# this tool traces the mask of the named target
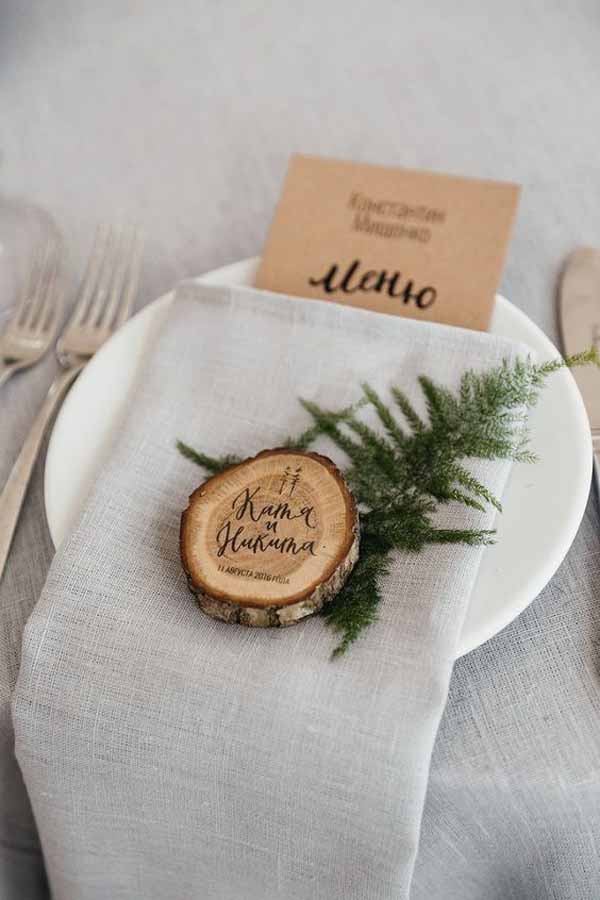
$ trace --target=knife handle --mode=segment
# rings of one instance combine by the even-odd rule
[[[596,499],[598,504],[600,505],[600,450],[594,451],[593,476],[593,480],[596,486]]]
[[[600,429],[592,429],[593,462],[593,480],[595,481],[596,489],[596,498],[598,503],[600,504]]]

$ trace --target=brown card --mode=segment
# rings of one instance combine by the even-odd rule
[[[326,299],[377,311],[482,330],[488,327],[521,188],[512,184],[296,155],[291,161],[256,279],[258,288],[310,298]]]

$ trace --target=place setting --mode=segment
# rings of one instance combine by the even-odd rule
[[[561,562],[576,533],[588,495],[591,462],[587,419],[570,373],[564,371],[552,376],[552,398],[541,397],[538,405],[530,411],[531,451],[537,458],[536,466],[515,466],[506,485],[502,513],[495,521],[496,539],[483,554],[463,626],[458,655],[462,655],[496,634],[536,597]],[[55,547],[63,543],[79,516],[94,478],[128,407],[140,367],[173,302],[174,291],[149,304],[99,351],[66,399],[54,427],[46,458],[45,497],[49,528]],[[287,282],[286,292],[331,295],[322,285],[310,285],[310,260],[292,264],[306,248],[280,245],[294,238],[289,233],[300,212],[307,220],[303,226],[310,228],[309,217],[315,214],[306,203],[298,211],[294,206],[294,191],[299,192],[308,179],[317,198],[321,188],[314,174],[325,180],[323,196],[328,197],[328,174],[342,164],[331,161],[295,160],[282,201],[291,208],[279,212],[281,224],[276,218],[265,267],[259,259],[244,260],[198,277],[197,284],[251,287],[273,278],[273,290],[284,289],[287,272],[279,269],[290,266],[295,280]],[[504,297],[491,297],[485,309],[481,303],[456,312],[458,326],[486,323],[491,334],[518,341],[541,359],[553,359],[558,352],[540,330]],[[360,166],[348,166],[348,184],[335,212],[340,216],[338,243],[356,231],[356,219],[364,227],[369,198],[354,189],[353,174]],[[379,247],[376,232],[364,249],[330,247],[329,256],[349,260],[344,272],[339,264],[339,282],[355,263],[354,254],[369,253],[374,246],[384,259],[393,260],[394,247]],[[419,180],[434,180],[429,189],[438,204],[447,203],[445,193],[452,190],[458,195],[465,180],[417,174]],[[365,167],[376,196],[389,197],[389,183],[407,178],[401,171],[381,173],[378,167]],[[361,292],[362,301],[383,312],[394,273],[390,266],[384,289]],[[419,204],[413,206],[413,215],[438,227],[447,213]],[[393,201],[379,200],[384,226],[408,228],[395,222]],[[576,378],[596,380],[594,370],[586,366],[576,372]],[[577,352],[592,342],[584,331],[572,352]],[[420,228],[416,252],[422,249],[426,225]],[[327,263],[316,263],[312,271],[326,275]],[[329,199],[318,206],[319,214],[329,207]],[[350,290],[355,291],[360,278],[355,274]],[[359,293],[340,295],[344,303]],[[462,285],[451,296],[463,298]],[[473,284],[473,276],[469,273],[464,283]]]
[[[15,300],[0,322],[1,394],[24,381],[39,362],[54,353],[56,370],[0,494],[0,571],[8,560],[35,463],[44,458],[44,504],[55,555],[46,583],[25,628],[13,706],[15,746],[57,895],[66,897],[77,878],[60,860],[77,860],[98,889],[111,897],[134,876],[117,862],[115,875],[96,871],[92,859],[151,853],[154,886],[167,897],[169,869],[179,869],[190,885],[215,884],[214,897],[408,897],[432,752],[454,662],[496,636],[533,601],[559,568],[579,528],[590,490],[600,374],[594,318],[600,276],[599,253],[586,247],[568,258],[557,289],[564,345],[561,353],[529,317],[497,291],[520,198],[516,184],[296,154],[292,156],[262,255],[182,280],[160,298],[138,296],[146,252],[140,227],[99,225],[74,297],[62,278],[67,249],[50,216],[6,283]],[[143,896],[141,876],[122,896]]]

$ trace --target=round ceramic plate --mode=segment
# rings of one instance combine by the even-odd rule
[[[531,444],[540,461],[534,465],[515,464],[503,499],[504,513],[497,520],[497,544],[486,548],[461,635],[459,656],[482,644],[513,620],[537,595],[553,575],[568,550],[582,518],[590,486],[592,458],[590,431],[583,403],[571,374],[567,370],[555,374],[531,417]],[[55,546],[59,546],[74,526],[91,485],[126,409],[147,342],[162,323],[174,296],[169,293],[147,306],[106,343],[87,366],[65,400],[53,430],[46,461],[45,496],[48,523]],[[543,359],[556,357],[557,351],[543,333],[521,312],[502,297],[497,297],[491,332],[520,341],[531,347]],[[199,281],[236,285],[252,285],[258,260],[244,260],[203,276]]]

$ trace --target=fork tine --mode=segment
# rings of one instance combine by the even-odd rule
[[[143,243],[142,236],[136,228],[132,239],[129,256],[129,261],[128,274],[120,307],[117,313],[115,324],[116,328],[120,327],[128,318],[137,292],[139,281]]]
[[[31,298],[28,314],[23,327],[35,332],[39,331],[44,311],[48,309],[48,301],[52,302],[54,283],[57,274],[58,252],[57,244],[53,239],[48,239],[45,246],[42,262]]]
[[[20,296],[13,314],[12,323],[18,327],[24,327],[26,323],[31,307],[31,299],[38,281],[43,262],[43,250],[38,242],[35,247],[31,264],[27,277],[20,291]]]
[[[86,316],[106,254],[110,233],[106,226],[100,225],[97,230],[88,261],[85,273],[80,287],[79,294],[69,325],[74,326],[81,324]]]
[[[44,265],[39,277],[32,303],[32,307],[28,321],[28,327],[35,333],[39,334],[43,332],[46,319],[55,299],[55,289],[58,276],[59,262],[58,244],[52,240],[47,248]]]
[[[62,303],[57,296],[57,288],[59,269],[59,264],[58,253],[54,252],[53,262],[44,298],[41,303],[36,326],[36,333],[43,334],[52,331],[57,322],[59,313],[62,309]]]
[[[136,228],[130,228],[122,231],[118,262],[116,266],[109,300],[101,316],[99,323],[100,328],[110,328],[121,306],[126,278],[131,266],[135,261],[135,257],[138,234]],[[127,318],[127,311],[125,317]]]
[[[122,238],[121,229],[110,228],[95,291],[91,300],[89,309],[85,319],[85,324],[89,327],[95,326],[99,320],[111,291],[116,272],[119,267],[119,261]]]

